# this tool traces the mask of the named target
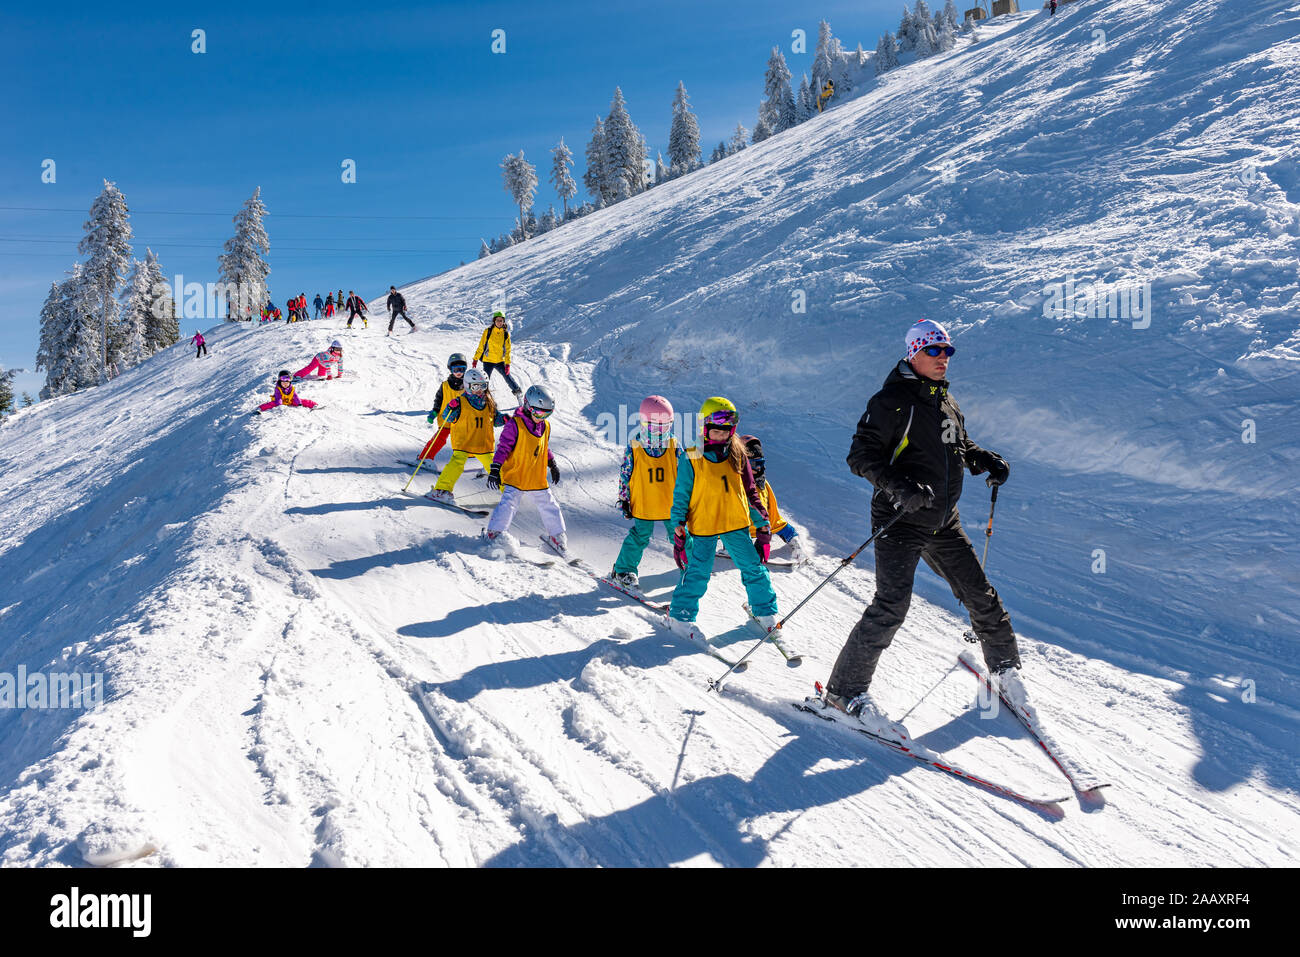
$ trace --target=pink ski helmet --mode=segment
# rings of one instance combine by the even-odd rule
[[[672,435],[674,412],[671,404],[665,397],[652,395],[643,400],[639,408],[639,416],[641,428],[641,434],[644,444],[653,448],[663,448]]]

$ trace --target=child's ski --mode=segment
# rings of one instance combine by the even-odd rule
[[[477,517],[487,517],[491,511],[477,509],[464,506],[451,502],[440,501],[429,498],[428,495],[409,490],[403,490],[403,494],[410,497],[419,498],[427,502],[431,505],[442,507]]]
[[[799,667],[802,663],[802,655],[789,650],[783,642],[783,633],[779,635],[773,631],[768,631],[758,620],[748,603],[744,603],[743,607],[749,617],[750,622],[757,630],[766,635],[767,639],[786,660],[789,667]]]

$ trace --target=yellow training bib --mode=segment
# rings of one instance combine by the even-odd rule
[[[781,517],[775,493],[769,481],[759,492],[759,497],[769,518],[770,532],[774,535],[786,526],[787,522]],[[749,531],[752,538],[757,535],[757,527],[751,523]]]
[[[463,389],[455,389],[445,379],[441,386],[442,395],[439,409],[445,412],[451,401],[459,396],[463,393]]]
[[[459,416],[452,426],[449,438],[452,451],[463,451],[474,455],[494,452],[495,444],[494,423],[496,408],[493,400],[489,396],[483,410],[477,410],[465,399],[461,398]]]
[[[542,435],[538,437],[533,435],[524,423],[522,416],[515,416],[517,428],[517,437],[515,445],[509,457],[503,465],[501,472],[501,483],[525,491],[540,490],[548,487],[547,463],[550,422],[544,422]]]
[[[675,439],[670,439],[668,446],[659,458],[649,456],[641,442],[633,440],[633,466],[628,485],[632,514],[637,519],[657,521],[670,519],[674,488],[677,474],[677,448]]]
[[[694,480],[687,518],[687,526],[691,536],[713,536],[748,527],[750,523],[749,504],[744,491],[742,478],[731,465],[729,457],[716,464],[705,457],[693,446],[686,451],[694,471]]]

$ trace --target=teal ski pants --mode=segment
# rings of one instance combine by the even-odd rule
[[[694,621],[697,617],[700,600],[706,591],[712,574],[718,542],[720,539],[740,571],[750,607],[755,615],[775,615],[777,611],[777,598],[766,567],[759,559],[747,527],[716,536],[696,536],[687,545],[688,563],[679,583],[673,593],[669,614],[679,620]]]
[[[637,573],[644,553],[653,535],[655,520],[633,519],[632,526],[627,533],[613,568],[614,574]],[[667,520],[662,523],[670,544],[672,541],[672,528]]]

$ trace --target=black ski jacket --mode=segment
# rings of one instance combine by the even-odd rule
[[[389,312],[405,312],[406,306],[404,296],[398,292],[394,292],[389,294],[387,301],[387,307]]]
[[[918,376],[904,359],[891,372],[880,391],[871,398],[855,432],[847,462],[852,472],[875,485],[871,508],[873,527],[891,520],[897,512],[892,490],[905,479],[930,486],[934,493],[934,506],[910,513],[900,522],[935,531],[957,518],[957,503],[963,488],[963,469],[972,467],[972,456],[982,451],[966,434],[963,417],[955,400],[949,395],[947,381],[931,381]]]

